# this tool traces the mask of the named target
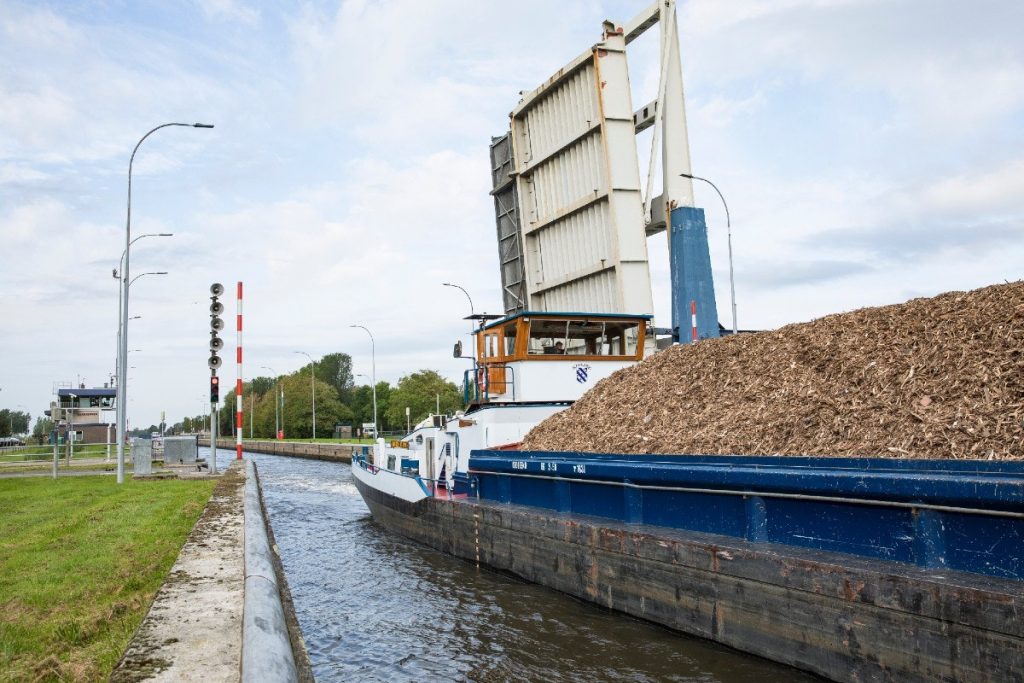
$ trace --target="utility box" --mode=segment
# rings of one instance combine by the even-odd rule
[[[164,463],[168,465],[173,464],[195,464],[198,456],[198,437],[194,435],[184,436],[164,437],[163,442],[163,447]]]
[[[131,444],[130,453],[133,464],[133,476],[146,476],[152,474],[152,454],[151,443],[148,439],[136,438],[131,438]]]

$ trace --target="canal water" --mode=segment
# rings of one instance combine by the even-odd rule
[[[724,682],[816,681],[815,677],[667,630],[471,564],[404,539],[374,524],[353,483],[348,465],[250,453],[257,464],[272,526],[317,681],[417,681],[440,680],[491,681],[651,681]]]

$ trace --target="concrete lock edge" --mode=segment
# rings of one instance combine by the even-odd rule
[[[298,677],[290,641],[266,528],[266,523],[260,503],[260,489],[254,461],[246,460],[246,481],[244,499],[245,514],[244,537],[244,564],[245,568],[243,618],[241,677],[242,682],[285,681],[297,681]]]

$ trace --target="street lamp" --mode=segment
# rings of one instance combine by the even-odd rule
[[[445,282],[441,285],[458,289],[463,292],[469,301],[471,312],[470,321],[471,327],[470,342],[473,346],[474,350],[473,354],[474,364],[474,370],[476,365],[476,357],[474,339],[475,328],[474,321],[475,312],[472,300],[468,292],[461,286],[454,283]]]
[[[118,423],[116,433],[118,439],[117,460],[117,484],[124,483],[124,432],[126,425],[127,383],[125,363],[127,344],[127,323],[129,292],[130,247],[132,242],[131,233],[131,202],[132,174],[134,159],[140,146],[150,135],[163,128],[175,126],[201,128],[213,128],[211,124],[195,123],[191,124],[171,122],[154,127],[139,139],[132,152],[129,163],[124,261],[121,274],[122,289],[121,302],[121,334],[117,389]]]
[[[117,336],[118,342],[115,357],[115,364],[119,369],[121,327],[122,315],[123,282],[119,276],[122,269],[127,249],[123,251],[119,261],[118,268],[113,270],[113,277],[119,281],[119,300],[118,329]],[[174,233],[148,233],[139,236],[131,240],[130,244],[133,244],[141,239],[148,237],[171,237]],[[140,316],[137,316],[129,319],[135,319]]]
[[[71,462],[73,457],[74,439],[75,434],[73,425],[74,415],[74,403],[76,403],[78,399],[77,395],[73,393],[69,393],[69,395],[72,400],[72,406],[69,410],[70,418],[68,421],[68,428],[67,432],[68,438],[68,466],[70,469]]]
[[[295,353],[306,356],[310,361],[312,365],[311,370],[312,401],[313,432],[313,440],[316,441],[316,423],[315,400],[315,362],[308,353],[300,351],[295,351]]]
[[[373,336],[369,329],[364,326],[354,324],[349,327],[363,329],[368,334],[371,340],[371,361],[372,375],[371,379],[372,385],[373,408],[374,430],[374,440],[379,437],[377,414],[377,401],[376,390],[375,367],[375,341]]]
[[[166,275],[169,273],[166,271],[151,271],[149,272],[145,272],[133,278],[128,284],[129,289],[134,282],[143,277],[149,275]]]
[[[727,232],[729,263],[730,286],[731,294],[732,320],[733,335],[737,334],[736,306],[731,237],[731,224],[728,207],[724,197],[716,185],[708,179],[690,174],[682,172],[681,176],[686,178],[699,180],[708,183],[718,194],[723,203],[725,210],[727,222]]]
[[[268,366],[259,366],[263,369],[266,369],[272,372],[277,386],[275,389],[275,432],[274,436],[275,440],[279,438],[280,431],[278,394],[280,391],[281,402],[283,405],[283,389],[280,388],[280,375],[272,368]]]

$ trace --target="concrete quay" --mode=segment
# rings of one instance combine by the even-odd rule
[[[351,463],[352,452],[362,446],[355,444],[339,443],[297,442],[268,440],[244,440],[243,449],[247,452],[259,453],[345,463]],[[229,438],[217,439],[218,449],[234,450],[236,445],[235,440]],[[209,447],[209,438],[199,438],[199,445]]]
[[[250,461],[233,461],[219,476],[218,484],[148,612],[110,678],[114,682],[203,680],[209,682],[264,681],[313,681],[312,675],[280,564],[274,552],[254,464]]]

